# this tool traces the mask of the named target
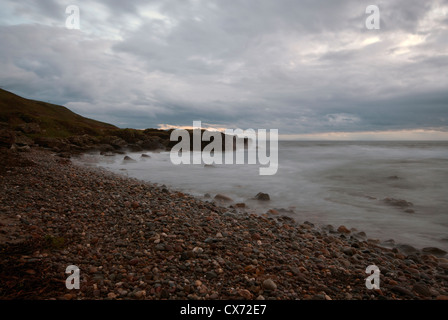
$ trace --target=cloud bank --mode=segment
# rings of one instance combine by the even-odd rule
[[[85,116],[113,123],[121,127],[146,128],[160,126],[191,126],[194,119],[222,128],[278,128],[280,133],[304,135],[331,132],[376,132],[380,131],[409,132],[415,130],[448,131],[448,0],[421,1],[405,0],[377,1],[381,18],[381,30],[367,30],[365,9],[372,1],[309,1],[287,0],[216,1],[208,0],[121,1],[90,1],[68,2],[63,0],[23,1],[4,0],[0,5],[0,87],[28,97],[64,105]],[[70,3],[80,7],[80,30],[67,30],[65,9]]]

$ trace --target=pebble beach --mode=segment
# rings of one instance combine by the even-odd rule
[[[445,252],[433,247],[423,252],[407,246],[402,249],[381,247],[378,240],[369,238],[364,232],[345,226],[316,226],[308,222],[300,223],[287,216],[274,211],[270,214],[253,214],[242,208],[196,198],[187,194],[99,169],[76,165],[69,159],[39,148],[33,148],[27,152],[2,151],[0,177],[0,299],[79,300],[105,299],[192,300],[398,300],[406,299],[448,300],[448,260]],[[65,285],[67,275],[64,270],[71,265],[76,265],[80,270],[80,290],[68,290]],[[366,289],[366,267],[376,265],[381,272],[379,289]]]

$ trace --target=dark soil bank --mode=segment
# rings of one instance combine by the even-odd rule
[[[342,227],[330,232],[320,231],[309,223],[299,224],[284,215],[260,216],[202,201],[188,195],[102,171],[75,166],[68,160],[34,148],[25,154],[2,150],[0,173],[0,299],[334,299],[448,299],[448,261],[436,252],[405,252],[380,247],[373,241]],[[65,270],[70,264],[80,268],[80,289],[68,290],[65,285],[66,277]],[[376,265],[381,270],[379,291],[366,289],[366,267]]]

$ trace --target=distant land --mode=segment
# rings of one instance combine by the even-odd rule
[[[127,128],[122,129],[110,124],[81,116],[62,106],[24,98],[0,88],[0,146],[15,149],[19,151],[26,151],[33,147],[42,147],[53,150],[63,156],[68,157],[73,154],[96,150],[105,155],[118,153],[159,150],[167,150],[178,142],[169,140],[172,129],[166,130],[149,128],[144,130]],[[203,142],[202,147],[209,143]]]

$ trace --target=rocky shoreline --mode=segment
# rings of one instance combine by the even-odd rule
[[[345,300],[448,299],[448,260],[445,254],[436,250],[418,251],[411,248],[384,248],[361,232],[355,232],[343,226],[332,227],[322,230],[310,223],[299,224],[289,217],[279,214],[254,215],[241,208],[229,208],[155,185],[113,174],[100,169],[87,168],[74,165],[71,160],[46,150],[33,148],[28,152],[2,151],[0,173],[1,186],[0,207],[0,299],[151,299],[205,299],[209,300],[226,299],[282,299]],[[368,290],[365,285],[366,269],[370,265],[377,265],[381,272],[380,289]],[[66,269],[71,264],[80,268],[80,289],[69,290],[65,287]]]

